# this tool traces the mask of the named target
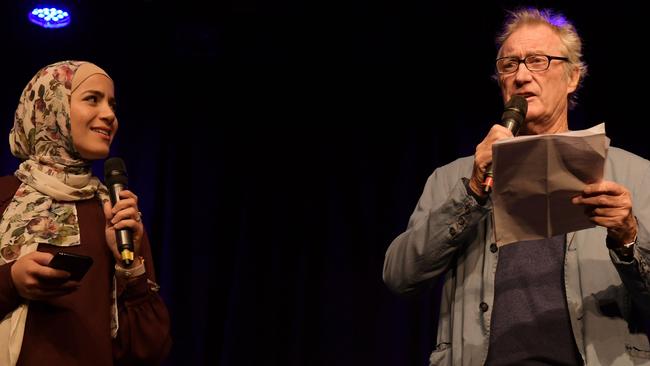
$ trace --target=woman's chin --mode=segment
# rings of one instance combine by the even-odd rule
[[[109,150],[108,149],[104,150],[88,151],[84,151],[80,152],[80,154],[83,159],[90,160],[98,160],[107,158],[109,154]]]

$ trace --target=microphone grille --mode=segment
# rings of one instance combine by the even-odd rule
[[[527,111],[528,104],[526,99],[520,95],[514,95],[506,104],[504,109],[506,114],[509,110],[510,111],[520,114],[522,120],[525,118]]]
[[[126,167],[124,162],[121,158],[117,157],[113,157],[106,160],[104,164],[104,176],[106,184],[110,186],[111,185],[118,183],[118,184],[127,185],[128,179]]]

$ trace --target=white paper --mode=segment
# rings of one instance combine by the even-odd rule
[[[581,193],[586,185],[602,180],[609,141],[605,134],[605,125],[602,123],[589,129],[556,134],[523,136],[497,141],[493,146],[493,161],[494,183],[492,195],[497,245],[504,245],[519,241],[546,238],[561,234],[593,227],[584,212],[584,207],[571,204],[571,198]]]

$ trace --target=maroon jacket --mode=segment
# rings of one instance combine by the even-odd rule
[[[81,245],[64,248],[40,243],[38,251],[54,253],[60,250],[93,257],[94,263],[81,282],[80,289],[70,294],[46,301],[30,301],[24,337],[18,364],[26,366],[41,365],[59,366],[82,365],[157,365],[167,356],[171,345],[169,326],[169,317],[166,307],[158,293],[152,290],[147,278],[155,282],[155,276],[150,247],[146,233],[142,242],[141,255],[145,258],[146,276],[128,284],[118,282],[119,329],[117,339],[111,339],[110,332],[111,293],[115,261],[105,241],[105,219],[99,199],[90,199],[76,203],[79,220]],[[13,284],[10,272],[12,263],[0,265],[0,320],[24,301],[18,294]],[[20,184],[19,180],[13,176],[0,177],[0,214],[4,212]]]

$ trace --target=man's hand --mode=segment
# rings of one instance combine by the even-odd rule
[[[607,228],[609,237],[622,245],[623,244],[633,242],[637,234],[637,223],[632,211],[632,198],[628,189],[617,183],[609,181],[601,181],[601,182],[588,185],[584,188],[582,194],[573,198],[572,203],[585,206],[585,212],[593,223]]]
[[[477,147],[474,156],[474,163],[473,172],[469,182],[469,186],[476,195],[480,197],[486,197],[487,193],[484,190],[483,184],[485,179],[487,170],[492,162],[492,146],[496,141],[511,137],[513,137],[512,132],[502,125],[494,124],[487,135]]]

